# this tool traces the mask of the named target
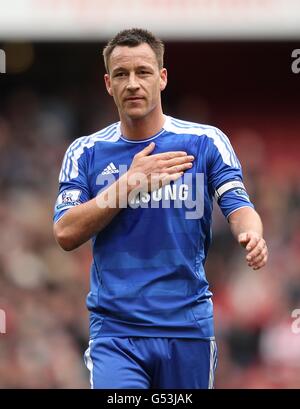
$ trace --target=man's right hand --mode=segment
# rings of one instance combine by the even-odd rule
[[[155,147],[155,143],[151,142],[148,146],[134,156],[132,163],[127,173],[128,183],[131,188],[138,188],[145,191],[152,191],[160,187],[168,184],[172,181],[175,181],[181,177],[185,171],[193,167],[194,156],[188,154],[184,151],[170,151],[151,155]]]

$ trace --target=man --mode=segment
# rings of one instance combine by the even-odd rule
[[[120,121],[92,135],[75,140],[66,152],[60,175],[60,190],[55,209],[54,232],[57,241],[64,250],[72,250],[91,238],[93,242],[93,261],[91,269],[91,290],[87,298],[87,306],[90,312],[90,342],[85,358],[90,373],[91,388],[212,388],[217,357],[213,325],[213,307],[204,270],[204,264],[211,238],[210,232],[213,197],[217,201],[229,223],[234,237],[247,250],[246,261],[254,270],[263,267],[267,260],[267,247],[262,235],[262,223],[251,203],[243,185],[240,164],[226,136],[217,128],[183,121],[164,115],[161,104],[161,93],[167,85],[167,72],[163,65],[164,46],[161,41],[145,30],[131,29],[118,33],[104,49],[104,59],[107,72],[104,78],[108,93],[113,97],[119,113]]]

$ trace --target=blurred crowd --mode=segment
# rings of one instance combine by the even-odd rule
[[[55,242],[52,232],[53,205],[56,199],[60,166],[66,148],[75,138],[98,130],[117,119],[112,103],[108,99],[102,100],[100,92],[89,90],[89,110],[85,103],[87,96],[71,90],[56,99],[29,88],[23,88],[10,94],[2,103],[0,115],[0,184],[1,192],[0,211],[1,235],[0,258],[0,309],[6,313],[6,334],[0,334],[0,388],[89,388],[89,374],[83,363],[83,355],[88,343],[88,313],[85,306],[85,297],[89,289],[89,267],[91,260],[90,243],[71,253],[64,253]],[[300,388],[300,335],[292,331],[292,311],[300,307],[300,224],[299,143],[287,129],[276,136],[276,118],[273,118],[273,126],[262,134],[259,126],[246,127],[245,123],[230,122],[222,128],[230,137],[244,168],[245,181],[251,198],[264,221],[266,238],[270,252],[268,267],[258,271],[250,270],[244,260],[244,251],[236,244],[223,217],[215,205],[213,244],[207,262],[207,275],[214,293],[215,321],[219,358],[216,380],[216,388]],[[170,104],[166,113],[183,119],[206,122],[203,101],[186,97],[184,105],[175,107]],[[204,118],[196,116],[202,110]],[[212,123],[221,127],[223,123]]]

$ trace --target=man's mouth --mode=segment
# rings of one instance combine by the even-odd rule
[[[137,96],[131,96],[124,99],[127,101],[138,101],[144,99],[143,97]]]

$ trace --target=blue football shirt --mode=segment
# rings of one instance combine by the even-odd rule
[[[213,200],[217,201],[225,217],[241,207],[253,207],[244,188],[241,167],[228,139],[222,131],[215,127],[188,122],[166,116],[164,125],[160,132],[147,140],[137,141],[128,140],[122,136],[119,122],[89,136],[78,138],[69,147],[64,158],[59,179],[59,193],[55,207],[54,222],[58,221],[69,209],[96,197],[98,193],[119,177],[122,169],[129,168],[135,154],[142,150],[151,141],[155,142],[154,153],[173,151],[185,151],[196,158],[192,166],[179,180],[151,193],[141,194],[131,199],[130,204],[117,215],[106,228],[93,237],[93,259],[91,270],[90,292],[87,297],[87,306],[90,312],[90,337],[115,336],[209,338],[214,337],[212,296],[205,274],[204,265],[211,239],[211,228]]]

